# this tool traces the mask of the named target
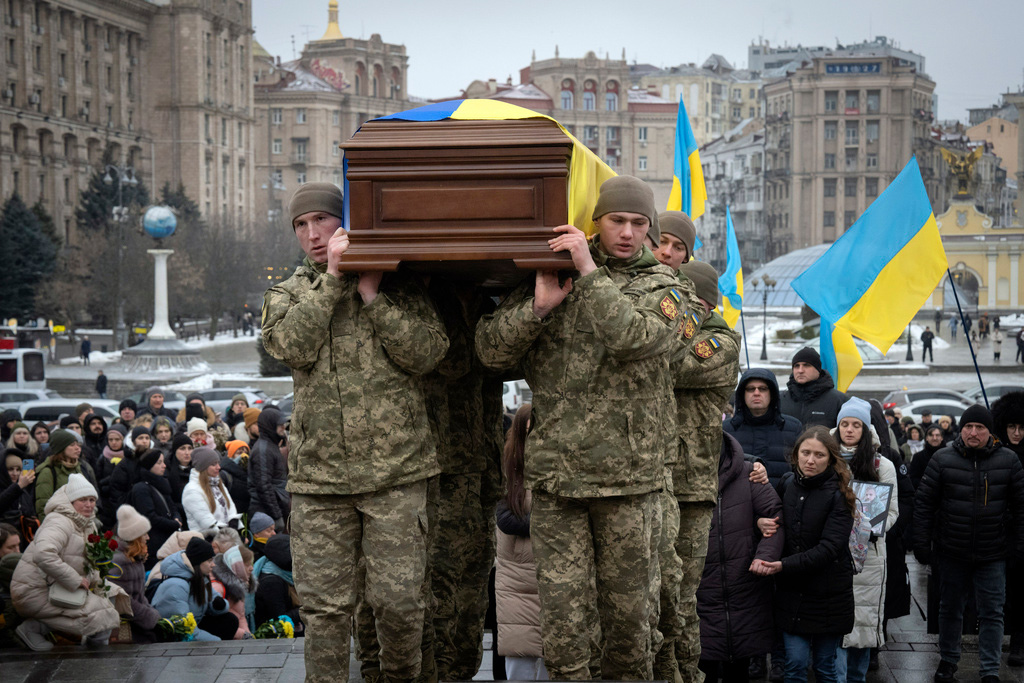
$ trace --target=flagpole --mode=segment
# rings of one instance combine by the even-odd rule
[[[976,357],[965,322],[964,315],[953,279],[950,271],[947,267],[947,273],[957,306],[964,335],[966,339],[972,356],[972,360],[976,371],[984,400],[987,409],[990,409],[989,403]]]
[[[742,308],[740,310],[740,315],[743,338],[743,343],[746,356],[747,368],[749,370],[751,366],[750,363],[749,352],[749,348],[747,342],[745,326],[745,319]]]

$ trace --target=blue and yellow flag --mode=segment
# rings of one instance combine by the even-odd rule
[[[741,313],[743,302],[743,275],[741,259],[738,243],[729,207],[726,206],[726,221],[727,259],[725,272],[719,277],[718,284],[719,290],[722,294],[721,314],[731,328],[735,328]]]
[[[698,146],[691,127],[682,98],[680,98],[678,106],[675,147],[673,183],[666,210],[684,211],[694,221],[704,213],[707,194],[703,172],[700,160]]]
[[[464,99],[434,103],[378,118],[377,121],[388,120],[419,121],[424,122],[446,120],[511,120],[541,118],[553,121],[572,142],[572,150],[568,188],[568,210],[567,223],[574,225],[589,236],[593,233],[594,227],[592,216],[601,184],[606,180],[617,175],[609,166],[565,129],[557,120],[534,111],[499,101],[484,99]],[[348,192],[346,171],[344,199],[345,215],[345,225],[348,226]]]
[[[817,261],[792,282],[792,286],[805,303],[821,316],[821,355],[823,367],[831,373],[839,390],[845,391],[862,367],[862,360],[854,342],[854,336],[867,341],[885,353],[898,338],[935,288],[948,267],[947,259],[916,158],[912,158],[905,168],[847,232]]]

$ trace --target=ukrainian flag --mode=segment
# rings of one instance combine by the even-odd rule
[[[686,111],[682,97],[678,104],[675,147],[673,183],[666,210],[677,210],[686,212],[694,221],[704,213],[707,194],[698,148]]]
[[[567,223],[574,225],[589,236],[594,230],[592,214],[596,204],[601,183],[617,174],[595,154],[581,143],[556,120],[534,111],[499,101],[483,99],[462,99],[435,103],[374,119],[378,121],[395,120],[428,122],[448,119],[457,120],[513,120],[541,118],[553,121],[571,141],[573,148],[571,157],[568,190],[568,210]],[[348,207],[347,162],[345,166],[346,173],[344,199],[345,225],[348,225]]]
[[[718,287],[723,297],[721,307],[721,314],[731,328],[735,328],[741,313],[743,301],[743,275],[740,252],[730,211],[727,205],[726,210],[726,223],[727,257],[726,270],[720,277],[718,281]]]
[[[916,158],[912,159],[896,178],[858,220],[819,260],[793,281],[792,287],[808,305],[821,316],[821,356],[823,365],[833,376],[839,389],[845,392],[863,364],[852,337],[860,337],[885,353],[898,338],[935,288],[949,266]]]

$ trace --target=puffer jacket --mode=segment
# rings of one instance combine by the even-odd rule
[[[771,485],[751,483],[748,479],[754,465],[744,460],[744,454],[735,438],[726,436],[721,449],[718,474],[718,503],[712,516],[707,554],[701,581],[696,595],[702,658],[723,662],[763,654],[770,650],[773,643],[772,584],[770,579],[749,572],[752,560],[775,561],[780,559],[784,543],[784,528],[767,539],[761,536],[756,526],[758,517],[773,518],[781,515],[782,503]]]
[[[780,406],[783,414],[795,417],[805,428],[814,425],[821,425],[831,429],[836,425],[839,409],[849,399],[846,395],[836,389],[833,379],[826,370],[822,370],[820,378],[804,384],[798,384],[791,374],[787,384],[787,390],[780,395]]]
[[[503,656],[524,657],[543,657],[540,615],[540,602],[536,572],[536,565],[529,533],[529,513],[525,519],[518,517],[509,509],[506,500],[500,500],[497,506],[496,517],[495,602],[496,606],[498,637],[498,653]],[[527,491],[526,508],[528,514],[532,503],[530,495]]]
[[[108,577],[111,583],[118,585],[123,589],[130,599],[133,613],[132,622],[140,628],[147,630],[153,630],[161,617],[158,611],[152,607],[145,595],[145,569],[142,562],[129,560],[123,550],[119,549],[112,558],[112,566]]]
[[[45,516],[47,503],[56,490],[66,485],[71,474],[79,473],[85,476],[98,492],[99,487],[91,466],[80,457],[76,465],[72,468],[56,463],[52,455],[44,461],[37,469],[37,476],[35,482],[35,506],[38,519],[43,520]]]
[[[191,538],[203,538],[203,535],[197,531],[186,531],[175,531],[157,551],[156,555],[157,561],[149,572],[146,582],[147,587],[156,582],[162,580],[163,576],[161,567],[162,561],[166,559],[175,553],[186,549],[188,543]]]
[[[528,280],[511,293],[493,314],[483,316],[476,328],[475,349],[483,364],[494,371],[509,370],[521,364],[533,393],[532,430],[526,449],[526,487],[562,496],[587,498],[643,494],[663,488],[665,475],[666,434],[676,424],[669,363],[679,313],[686,308],[692,282],[684,289],[672,270],[660,264],[646,247],[630,259],[609,258],[592,243],[590,250],[598,267],[593,273],[576,278],[566,299],[541,320],[532,312],[534,283]]]
[[[19,529],[21,516],[36,518],[36,513],[34,501],[34,483],[22,489],[16,482],[11,482],[0,494],[0,521],[8,522]]]
[[[991,441],[984,448],[970,449],[959,436],[951,445],[936,452],[929,462],[916,493],[914,516],[914,537],[915,551],[928,553],[932,546],[938,555],[965,562],[988,562],[1006,559],[1024,559],[1024,533],[1010,538],[1007,528],[1024,529],[1024,470],[1016,453]]]
[[[853,517],[839,488],[838,474],[831,467],[814,477],[805,477],[794,471],[785,475],[779,483],[779,493],[783,503],[782,521],[785,537],[781,572],[776,575],[775,610],[776,625],[785,632],[802,635],[842,635],[851,631],[854,623],[853,567],[849,547],[849,539],[853,524]]]
[[[190,530],[202,531],[227,527],[232,520],[241,520],[241,514],[237,510],[225,486],[223,494],[227,505],[223,507],[214,496],[215,511],[211,511],[208,500],[199,482],[200,473],[194,469],[190,472],[190,479],[182,494],[182,503]],[[215,484],[211,480],[211,487]]]
[[[132,615],[130,600],[120,587],[111,586],[110,599],[89,592],[83,607],[71,609],[57,607],[49,601],[49,586],[56,583],[69,590],[79,588],[83,577],[87,577],[91,583],[98,583],[100,578],[97,570],[87,571],[85,557],[88,536],[96,532],[95,520],[84,517],[75,511],[62,486],[49,498],[45,509],[46,517],[16,567],[11,583],[11,593],[14,606],[23,618],[41,620],[48,628],[80,636],[88,636],[113,629],[120,624],[120,614]]]
[[[271,410],[264,410],[259,416],[257,422],[259,437],[251,449],[248,472],[249,515],[262,512],[277,520],[287,518],[290,511],[290,498],[285,490],[288,479],[287,463],[279,447],[280,437],[277,433],[277,420],[281,414]]]
[[[148,545],[148,557],[144,564],[149,570],[158,560],[157,553],[170,536],[179,530],[181,526],[176,507],[171,499],[171,491],[169,483],[163,476],[159,476],[148,470],[141,470],[140,481],[135,484],[130,495],[130,502],[136,510],[151,522]]]
[[[221,477],[224,481],[238,510],[244,513],[253,514],[250,510],[251,499],[248,488],[248,462],[244,468],[225,454],[220,458],[221,470]]]
[[[385,274],[374,302],[364,305],[357,291],[358,275],[346,274],[341,277],[326,274],[326,263],[316,264],[307,258],[291,278],[265,292],[262,333],[267,352],[293,369],[294,409],[291,418],[287,489],[290,493],[348,495],[414,483],[440,473],[428,424],[419,377],[433,370],[449,348],[443,326],[419,285],[405,274]]]
[[[190,586],[194,569],[183,551],[178,551],[161,562],[163,580],[157,588],[151,605],[165,618],[192,613],[198,625],[207,614],[222,614],[228,611],[227,601],[210,591],[211,599],[198,604],[191,595]],[[198,627],[195,632],[195,640],[204,641],[217,641],[221,639]],[[204,577],[205,586],[210,587],[210,578]]]
[[[789,458],[794,443],[803,429],[803,425],[797,418],[783,413],[781,407],[781,396],[775,376],[770,370],[755,368],[743,373],[735,393],[735,414],[724,422],[724,431],[737,439],[746,455],[760,460],[764,464],[772,486],[776,487],[784,474],[792,470]],[[770,402],[767,412],[761,416],[753,416],[745,404],[745,384],[754,379],[762,380],[769,386]]]

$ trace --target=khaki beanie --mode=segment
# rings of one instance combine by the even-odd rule
[[[707,302],[713,307],[717,306],[719,293],[718,286],[718,273],[711,265],[704,262],[692,260],[680,267],[680,271],[694,283],[698,297]]]
[[[616,211],[636,213],[647,217],[651,223],[648,234],[656,245],[660,241],[658,214],[655,208],[653,191],[644,181],[632,176],[617,176],[607,180],[601,185],[598,199],[592,217],[595,221],[605,214]]]
[[[301,185],[292,195],[289,206],[290,217],[293,224],[296,218],[309,212],[320,211],[341,218],[343,217],[343,196],[341,191],[335,184],[323,182],[312,182]]]
[[[679,239],[686,245],[687,251],[687,262],[692,258],[694,250],[694,246],[696,238],[696,229],[694,224],[690,217],[684,212],[680,211],[667,211],[659,214],[659,226],[662,233],[671,235]]]

